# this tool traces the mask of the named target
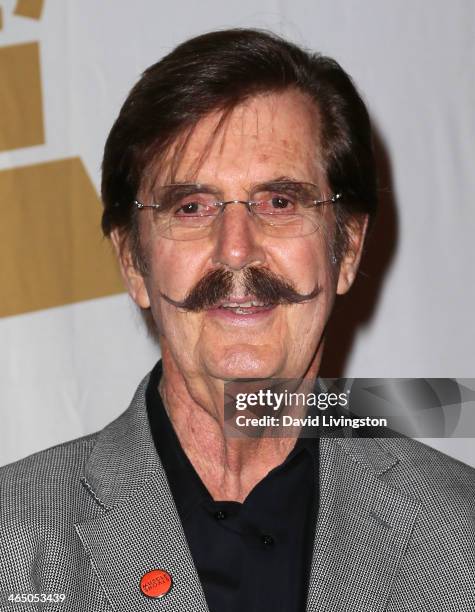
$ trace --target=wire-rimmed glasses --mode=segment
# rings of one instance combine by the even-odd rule
[[[254,186],[249,195],[250,200],[219,200],[219,190],[213,186],[201,184],[181,183],[165,185],[155,188],[152,195],[152,203],[148,204],[135,200],[134,204],[139,210],[152,209],[153,213],[152,220],[154,227],[159,235],[174,240],[192,240],[204,238],[211,234],[226,207],[231,204],[241,204],[246,206],[248,212],[266,235],[285,238],[306,236],[317,231],[322,224],[324,206],[337,203],[342,197],[341,192],[330,195],[323,194],[318,186],[312,183],[280,180]]]

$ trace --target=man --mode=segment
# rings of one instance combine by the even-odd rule
[[[128,290],[160,340],[162,359],[140,385],[127,412],[101,432],[40,453],[1,470],[1,540],[0,573],[5,609],[14,608],[14,594],[32,594],[22,609],[40,609],[31,596],[50,595],[41,609],[104,611],[115,610],[286,611],[474,610],[474,470],[409,439],[320,439],[226,437],[223,419],[224,382],[234,379],[314,379],[322,358],[324,333],[336,295],[347,293],[355,278],[368,225],[376,209],[375,173],[368,114],[350,79],[335,61],[305,52],[273,35],[251,30],[230,30],[192,38],[145,72],[128,97],[107,141],[103,166],[104,231],[113,241]]]

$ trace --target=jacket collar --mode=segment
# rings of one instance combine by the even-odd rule
[[[86,486],[94,496],[97,502],[109,509],[121,504],[128,499],[154,475],[162,470],[161,464],[155,448],[148,421],[146,410],[145,396],[150,374],[146,375],[139,385],[127,410],[100,432],[85,469],[83,481]]]
[[[100,432],[86,467],[83,480],[86,485],[102,505],[108,509],[126,500],[155,473],[163,469],[154,444],[146,409],[146,392],[150,377],[150,372],[140,383],[128,409]],[[398,460],[385,449],[374,438],[336,438],[332,440],[324,439],[321,452],[325,454],[328,445],[338,444],[350,458],[376,476],[380,476],[397,464]]]

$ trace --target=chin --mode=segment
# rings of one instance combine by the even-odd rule
[[[208,355],[205,360],[208,371],[214,377],[221,379],[252,378],[267,378],[278,377],[282,371],[284,366],[284,358],[279,359],[278,356],[270,351],[263,351],[264,347],[235,347],[224,350],[220,354]]]

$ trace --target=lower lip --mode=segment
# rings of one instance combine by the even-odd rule
[[[229,323],[236,324],[253,324],[264,320],[272,314],[276,307],[276,305],[271,305],[273,306],[261,307],[258,306],[246,308],[244,314],[235,311],[235,310],[227,308],[211,308],[206,311],[208,315]]]

